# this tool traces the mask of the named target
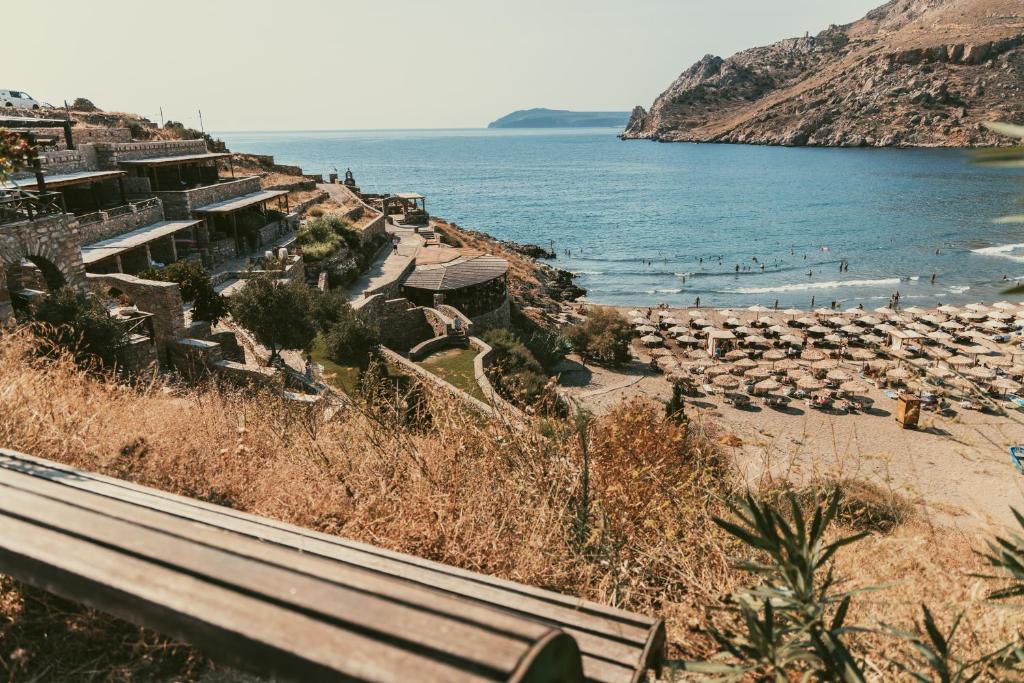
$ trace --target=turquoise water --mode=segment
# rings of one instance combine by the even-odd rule
[[[1024,226],[992,224],[993,217],[1020,212],[1017,200],[1024,196],[1024,173],[973,166],[962,152],[949,150],[811,149],[618,141],[612,129],[569,130],[483,130],[221,133],[233,150],[275,155],[279,163],[298,164],[311,173],[351,167],[364,192],[418,191],[426,195],[428,211],[464,226],[507,239],[555,246],[559,266],[577,272],[590,300],[603,303],[691,305],[699,295],[702,305],[806,306],[834,301],[879,306],[897,289],[903,300],[921,304],[993,300],[1006,285],[1003,276],[1024,278]]]

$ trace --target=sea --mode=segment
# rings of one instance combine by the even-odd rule
[[[999,300],[1002,291],[1024,276],[1024,223],[996,222],[1002,216],[1023,213],[1024,170],[979,167],[965,151],[933,149],[840,149],[620,141],[616,129],[460,129],[454,130],[313,131],[217,133],[232,150],[274,155],[278,163],[300,165],[308,174],[352,170],[363,192],[422,192],[430,213],[501,239],[537,244],[556,251],[555,266],[575,272],[590,301],[607,304],[691,306],[772,306],[884,305],[898,291],[905,306]]]

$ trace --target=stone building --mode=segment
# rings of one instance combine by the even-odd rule
[[[401,283],[401,294],[415,305],[436,307],[442,305],[453,307],[468,317],[478,333],[491,328],[508,326],[510,314],[507,284],[508,262],[504,259],[477,251],[440,246],[422,249],[416,254],[416,266]]]

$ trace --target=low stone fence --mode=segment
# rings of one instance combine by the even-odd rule
[[[72,129],[73,139],[76,145],[95,143],[127,143],[131,142],[131,133],[130,129],[125,127],[117,128],[99,128],[75,127]]]
[[[241,279],[250,279],[264,275],[269,275],[279,280],[291,281],[294,280],[304,280],[304,264],[301,255],[289,255],[288,262],[283,270],[279,269],[270,270],[256,269],[237,271],[232,271],[231,276]]]
[[[330,197],[329,193],[325,191],[321,191],[320,193],[300,203],[290,207],[291,212],[295,214],[301,214],[314,205],[326,201]]]
[[[474,333],[474,324],[472,320],[456,308],[446,304],[440,304],[434,307],[437,311],[451,319],[452,323],[457,319],[461,321],[462,330],[465,334],[470,335]]]
[[[492,407],[476,398],[450,384],[446,381],[392,350],[382,346],[379,351],[388,361],[394,363],[429,384],[452,395],[463,402],[472,409],[483,414],[491,415],[497,412]]]
[[[139,202],[135,202],[115,210],[101,211],[78,217],[79,234],[84,245],[121,235],[141,227],[161,221],[164,217],[162,202],[157,197]]]
[[[460,347],[464,348],[468,345],[468,341],[467,337],[460,335],[451,335],[445,334],[424,341],[411,348],[408,353],[409,358],[414,361],[419,361],[428,356],[438,351],[450,348]]]
[[[425,340],[437,336],[428,321],[423,308],[415,306],[405,298],[386,299],[381,293],[376,295],[353,302],[353,309],[367,325],[377,331],[383,345],[395,349],[406,350]]]
[[[220,360],[213,363],[212,367],[219,375],[236,384],[243,385],[253,385],[271,388],[280,389],[283,385],[283,379],[280,374],[275,368],[241,363],[229,360]]]
[[[41,163],[45,169],[51,173],[57,174],[85,170],[87,167],[87,161],[83,156],[82,152],[78,150],[62,150],[48,152],[42,155]]]
[[[303,179],[303,180],[290,183],[280,183],[263,188],[269,190],[305,191],[315,190],[317,183],[312,180]]]
[[[487,371],[493,363],[493,348],[477,337],[469,337],[469,344],[480,351],[474,359],[474,376],[484,395],[497,409],[500,414],[525,422],[528,418],[519,408],[500,396],[491,383],[487,375]]]

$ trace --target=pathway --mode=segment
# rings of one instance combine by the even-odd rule
[[[346,293],[349,300],[356,300],[363,297],[366,291],[376,289],[396,280],[415,257],[417,252],[424,244],[425,240],[411,228],[403,228],[395,226],[389,221],[385,227],[390,239],[399,238],[399,245],[397,251],[389,247],[384,248],[367,270],[349,286]]]

